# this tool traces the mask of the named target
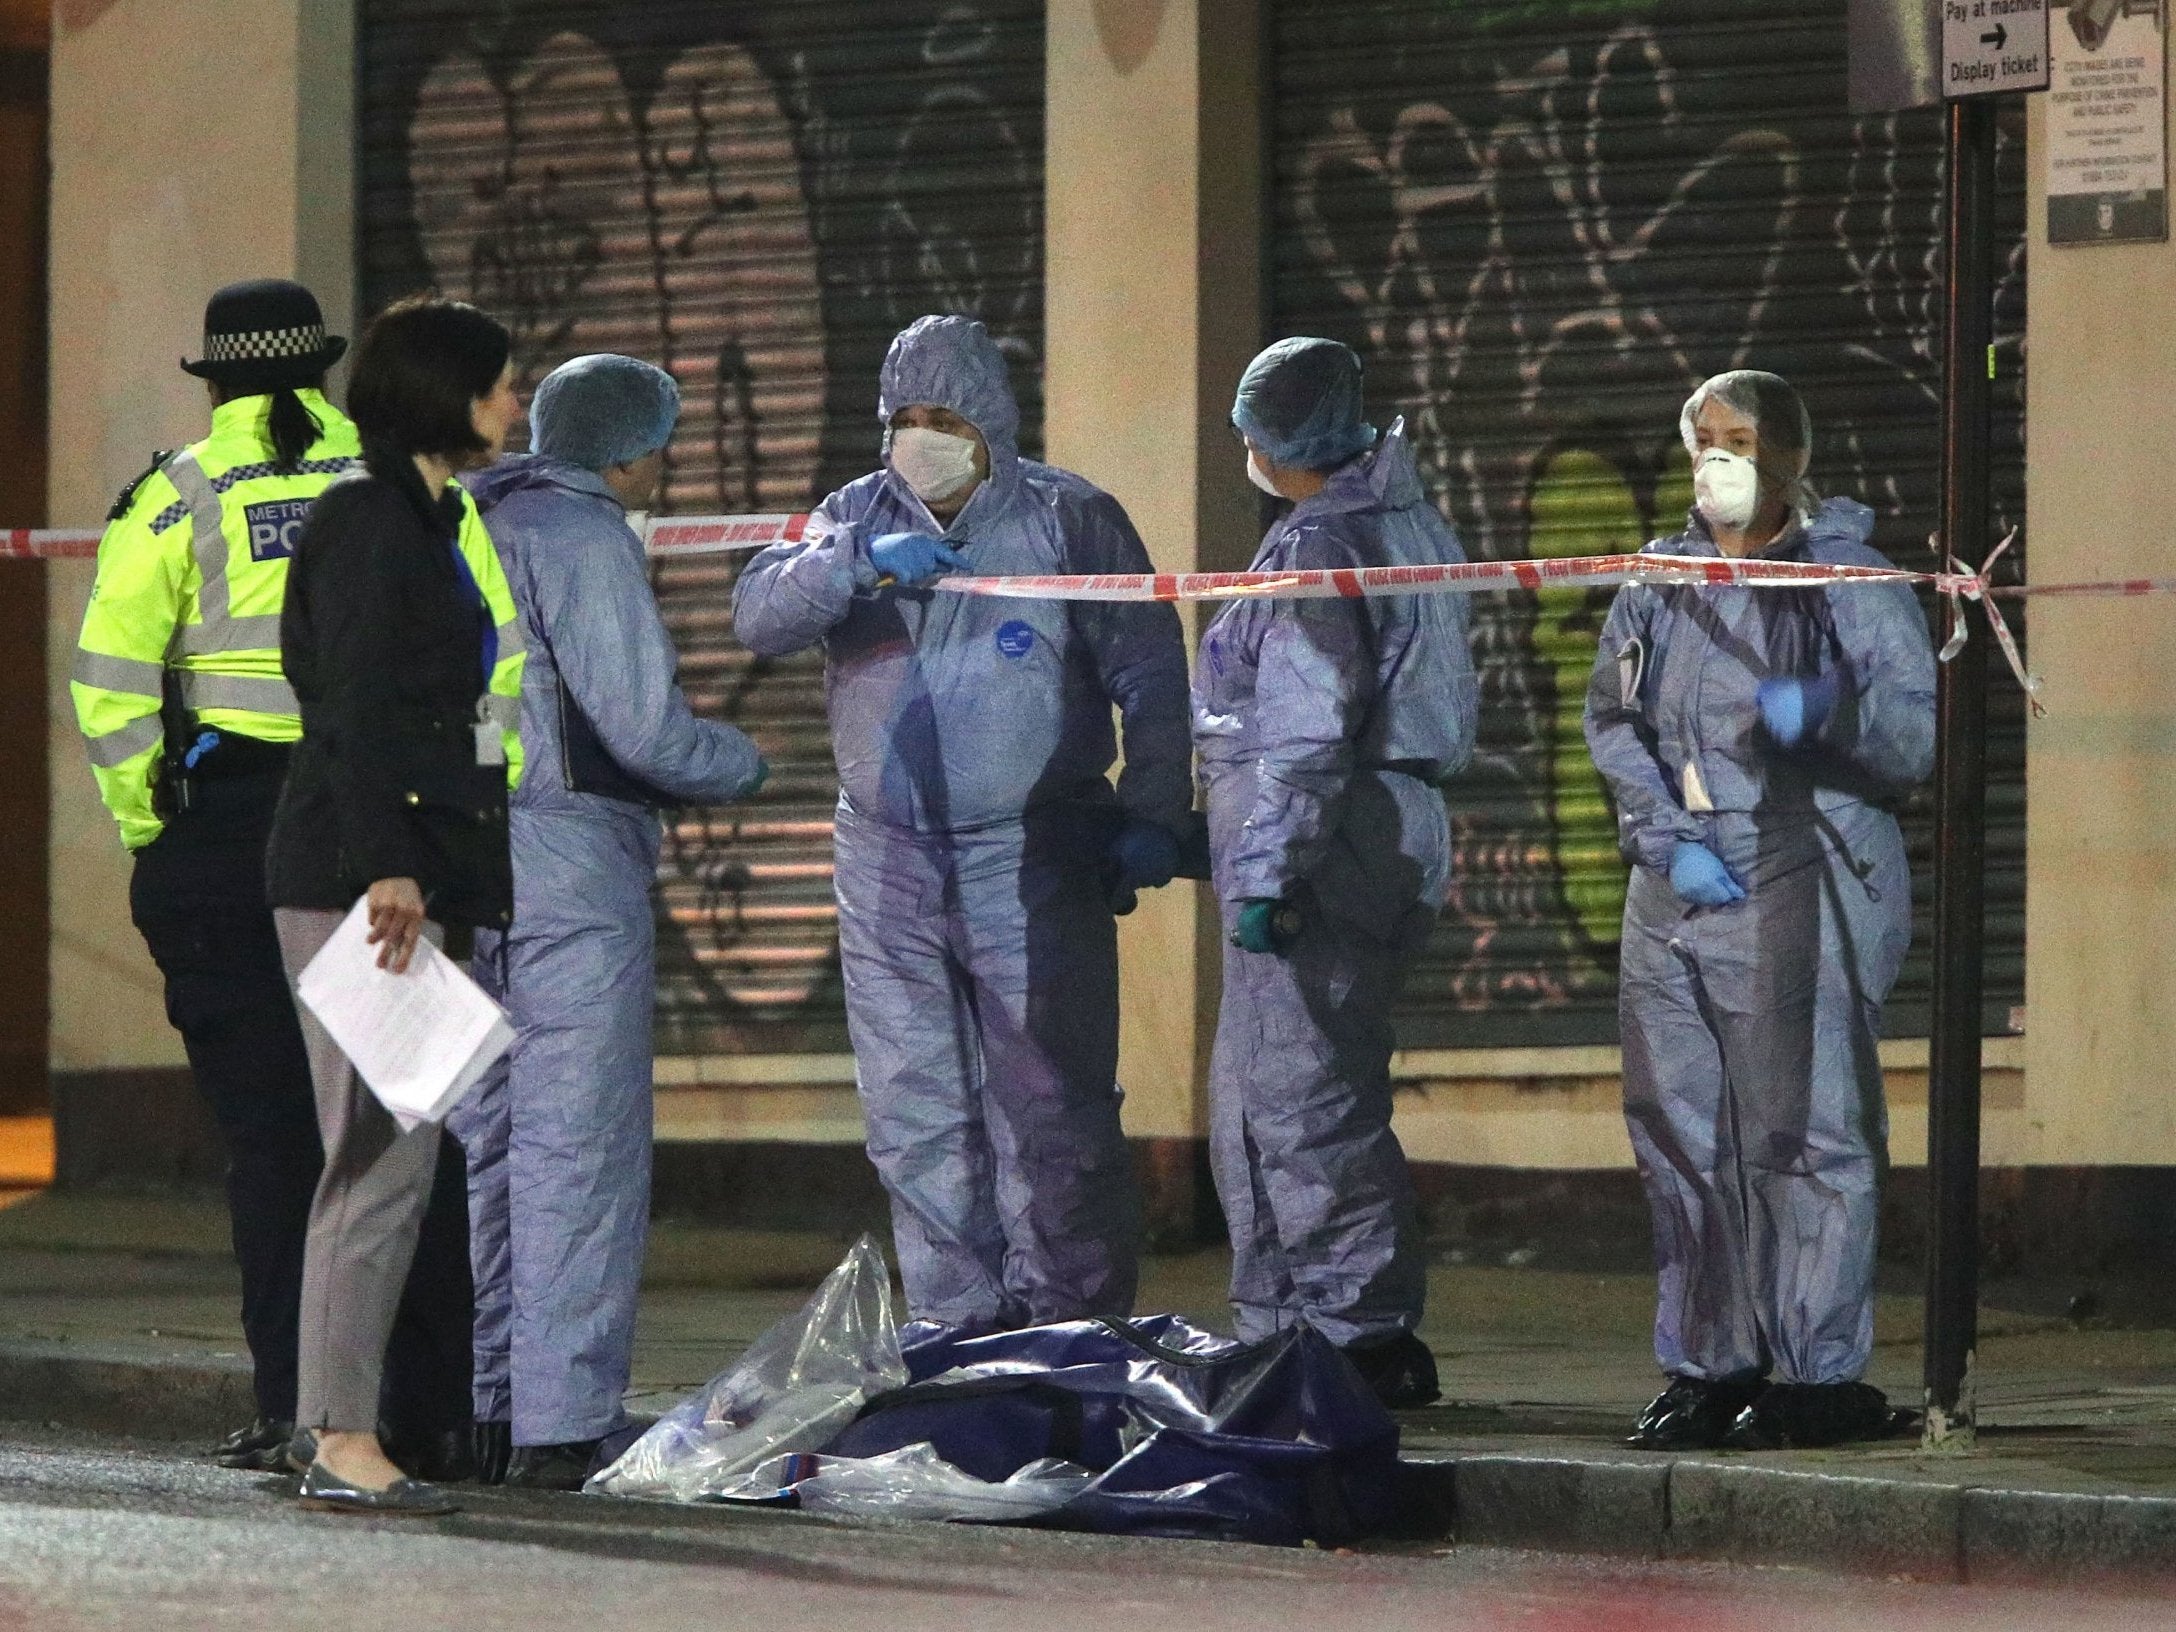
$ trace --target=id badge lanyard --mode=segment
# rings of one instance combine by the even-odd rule
[[[475,727],[477,764],[485,766],[506,764],[505,744],[498,725],[489,713],[490,682],[498,661],[498,630],[480,585],[461,548],[458,532],[449,545],[457,574],[471,600],[477,618],[481,659],[481,687],[477,704],[478,716]]]

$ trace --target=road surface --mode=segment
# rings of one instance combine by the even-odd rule
[[[219,1627],[331,1632],[370,1628],[535,1632],[577,1628],[629,1632],[726,1632],[739,1628],[874,1632],[929,1628],[961,1632],[1463,1632],[1469,1628],[1553,1632],[1822,1632],[1829,1628],[2060,1628],[2073,1632],[2176,1626],[2176,1602],[2141,1592],[2051,1592],[1846,1580],[1799,1571],[1631,1564],[1446,1546],[1352,1555],[928,1525],[854,1526],[786,1514],[659,1507],[594,1498],[477,1494],[468,1512],[438,1521],[378,1521],[301,1512],[290,1499],[292,1481],[222,1471],[162,1449],[47,1431],[0,1428],[0,1632]]]

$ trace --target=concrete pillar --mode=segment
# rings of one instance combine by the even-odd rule
[[[1990,1150],[1990,1162],[2090,1166],[2176,1163],[2176,1101],[2165,1076],[2176,1040],[2176,846],[2176,598],[2034,603],[2030,613],[2032,663],[2045,680],[2048,715],[2031,726],[2027,772],[2028,816],[2026,1110],[2016,1152]],[[2050,248],[2045,238],[2043,98],[2029,98],[2028,519],[2030,574],[2037,581],[2176,576],[2176,540],[2166,522],[2176,511],[2176,468],[2168,457],[2176,398],[2176,244]]]
[[[51,437],[50,519],[57,526],[97,526],[120,485],[142,469],[153,449],[173,449],[206,433],[209,412],[202,384],[177,370],[178,358],[198,353],[203,301],[220,284],[252,276],[299,276],[314,286],[339,332],[353,332],[354,0],[57,0],[52,54]],[[95,793],[71,710],[66,679],[92,576],[89,563],[61,563],[48,576],[53,915],[51,1059],[62,1098],[67,1076],[180,1065],[180,1043],[165,1021],[159,981],[127,917],[128,860]]]
[[[1262,193],[1259,23],[1254,0],[1081,0],[1049,7],[1045,424],[1048,458],[1102,485],[1124,502],[1161,570],[1244,566],[1259,535],[1258,509],[1225,420],[1234,384],[1260,342]],[[1213,900],[1205,886],[1184,884],[1150,894],[1122,926],[1123,1068],[1129,1133],[1148,1142],[1152,1224],[1163,1235],[1182,1234],[1190,1225],[1220,958]]]

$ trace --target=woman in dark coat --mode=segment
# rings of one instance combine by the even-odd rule
[[[508,923],[512,901],[506,818],[507,760],[488,697],[500,634],[489,603],[504,593],[495,557],[462,549],[467,502],[452,477],[496,457],[521,409],[512,388],[507,331],[472,306],[420,299],[393,306],[373,325],[354,361],[349,407],[361,433],[367,470],[325,490],[297,541],[282,619],[282,660],[300,703],[303,732],[287,775],[268,850],[268,886],[287,972],[298,976],[363,896],[382,967],[402,972],[423,935],[463,959],[474,928]],[[307,1237],[301,1318],[298,1428],[315,1439],[301,1494],[306,1504],[351,1511],[429,1513],[452,1510],[442,1492],[402,1477],[375,1435],[382,1362],[431,1184],[441,1131],[433,1122],[404,1130],[373,1096],[307,1008],[302,1013],[326,1158]]]

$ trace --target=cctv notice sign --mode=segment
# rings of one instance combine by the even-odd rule
[[[2168,236],[2166,126],[2166,22],[2169,0],[2074,0],[2053,31],[2054,74],[2049,94],[2045,152],[2048,240],[2052,246],[2165,241]]]
[[[2007,92],[2044,90],[2049,84],[2049,25],[2046,0],[1942,0],[1942,92],[1950,98]]]

